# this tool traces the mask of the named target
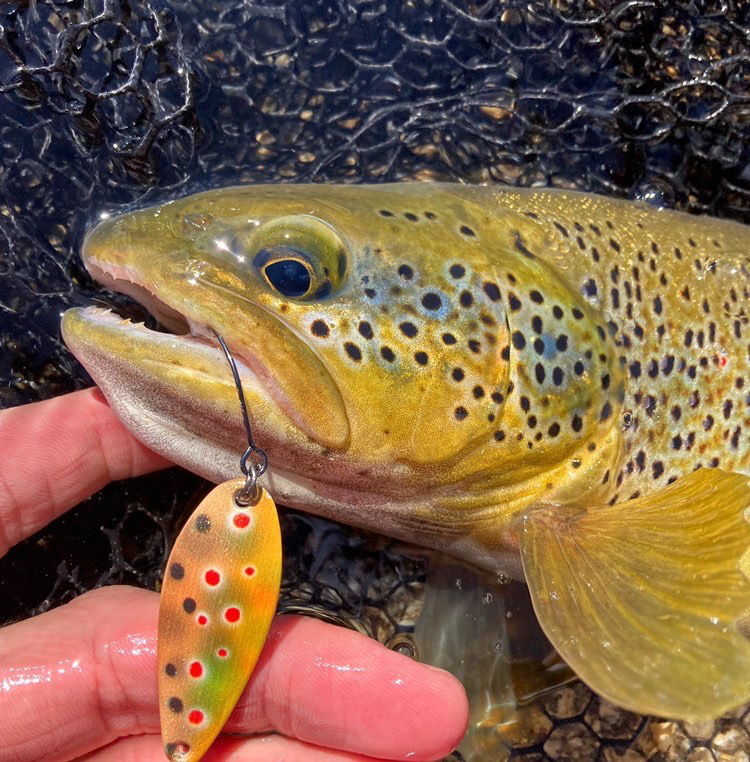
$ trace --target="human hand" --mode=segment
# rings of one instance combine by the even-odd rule
[[[276,616],[251,681],[225,727],[228,732],[259,735],[218,738],[205,760],[312,762],[373,759],[437,760],[459,743],[467,723],[468,708],[462,685],[448,673],[421,665],[357,633],[299,616]],[[157,593],[118,585],[92,591],[59,608],[0,630],[0,762],[30,760],[165,760],[159,733],[156,654]],[[97,389],[88,390],[0,412],[0,555],[110,481],[143,474],[170,464],[135,440],[120,423]],[[45,467],[39,467],[39,442],[44,442]]]

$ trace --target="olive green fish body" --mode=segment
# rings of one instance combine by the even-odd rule
[[[573,192],[420,184],[380,186],[253,186],[212,191],[104,222],[87,238],[84,256],[90,268],[118,288],[158,296],[157,315],[178,315],[221,332],[246,361],[260,387],[252,411],[279,478],[280,499],[347,522],[450,550],[486,565],[513,564],[515,541],[509,528],[515,515],[539,500],[622,500],[657,489],[700,464],[735,470],[747,466],[745,380],[748,351],[744,342],[747,227]],[[69,318],[66,339],[106,390],[111,386],[124,415],[150,445],[215,480],[231,476],[242,436],[227,384],[215,387],[221,363],[208,369],[206,347],[196,347],[204,375],[183,373],[194,360],[152,351],[144,331],[103,329],[90,344]],[[292,258],[309,269],[310,292],[288,297],[269,282],[269,265]],[[169,437],[152,422],[166,416],[173,420]],[[148,425],[138,421],[137,406],[149,410]],[[132,343],[124,353],[116,349],[124,338]]]
[[[143,300],[176,335],[157,333],[97,310],[69,311],[62,322],[65,341],[102,388],[119,416],[145,444],[216,482],[235,476],[244,442],[235,389],[212,331],[222,334],[237,359],[257,440],[271,456],[267,487],[279,502],[461,556],[492,569],[525,577],[542,627],[566,660],[601,694],[630,709],[689,719],[712,717],[750,696],[750,644],[745,636],[750,608],[750,529],[743,516],[750,503],[748,419],[748,261],[749,227],[568,191],[430,184],[378,186],[255,186],[211,191],[108,220],[88,234],[83,253],[87,266],[102,282]]]
[[[750,334],[748,327],[750,229],[738,224],[653,209],[645,205],[564,192],[514,191],[502,194],[502,202],[542,227],[544,243],[534,251],[557,270],[597,315],[597,329],[610,335],[623,376],[624,399],[619,407],[623,444],[622,457],[607,477],[611,487],[610,503],[657,491],[695,468],[720,466],[724,470],[747,472],[750,455],[748,430]],[[579,335],[570,336],[573,352],[580,352]],[[532,364],[535,358],[527,351],[526,362]],[[531,297],[521,294],[528,307]]]

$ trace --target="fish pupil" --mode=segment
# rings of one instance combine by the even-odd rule
[[[288,259],[275,262],[266,266],[265,273],[270,284],[283,295],[289,297],[300,297],[309,291],[311,282],[309,270],[297,260]]]

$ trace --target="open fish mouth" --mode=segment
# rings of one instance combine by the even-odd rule
[[[71,351],[85,367],[129,429],[148,446],[216,482],[237,471],[237,458],[245,446],[235,383],[214,331],[222,336],[236,360],[255,432],[280,468],[298,466],[330,449],[344,449],[349,442],[349,424],[339,390],[319,357],[274,314],[258,302],[239,276],[227,268],[226,262],[191,257],[172,242],[157,241],[153,252],[147,236],[133,232],[131,214],[101,224],[88,235],[81,252],[88,271],[105,287],[130,296],[149,310],[163,330],[155,330],[101,307],[75,308],[65,313],[62,323],[63,338]],[[326,414],[308,402],[311,395],[320,402]]]
[[[215,331],[195,316],[179,311],[168,304],[142,283],[138,271],[134,268],[109,264],[88,256],[86,260],[86,267],[92,277],[105,288],[131,297],[147,310],[157,323],[156,329],[149,328],[144,322],[122,317],[116,307],[104,308],[94,306],[80,309],[77,319],[89,321],[89,326],[94,329],[97,324],[107,331],[123,330],[129,332],[132,339],[153,342],[161,350],[163,362],[169,362],[170,356],[178,349],[183,354],[192,350],[201,353],[212,352],[226,362]],[[274,395],[262,379],[267,373],[255,371],[253,366],[258,367],[257,360],[247,356],[242,346],[231,346],[230,351],[236,362],[244,385],[248,384],[256,394],[265,394],[280,404],[279,395]],[[73,315],[64,322],[64,330],[73,319]],[[132,331],[140,331],[140,336],[136,338]],[[195,367],[192,372],[201,372],[199,367]]]

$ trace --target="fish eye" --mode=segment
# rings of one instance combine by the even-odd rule
[[[294,259],[281,259],[265,266],[264,271],[266,278],[272,287],[285,296],[292,298],[303,297],[310,289],[312,279],[309,267],[301,262]]]
[[[258,274],[268,287],[281,296],[291,299],[306,301],[324,298],[339,289],[343,282],[348,268],[348,252],[343,241],[334,228],[324,221],[310,215],[291,215],[270,220],[258,227],[240,242],[241,248],[250,256]]]

